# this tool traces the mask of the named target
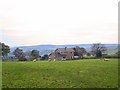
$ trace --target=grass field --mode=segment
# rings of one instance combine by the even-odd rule
[[[105,61],[97,59],[91,59],[87,60],[83,59],[85,60],[65,61],[55,61],[47,62],[49,61],[27,62],[3,62],[2,65],[2,84],[3,88],[114,88],[118,87],[118,59],[110,59],[109,61]]]

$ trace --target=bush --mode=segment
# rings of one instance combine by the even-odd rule
[[[96,57],[94,56],[84,56],[83,59],[96,59]]]
[[[108,55],[103,58],[120,58],[120,56],[116,55]]]
[[[23,57],[21,57],[20,59],[19,57],[19,61],[27,61],[27,59]]]

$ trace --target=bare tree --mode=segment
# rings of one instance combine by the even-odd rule
[[[19,61],[26,61],[27,59],[26,60],[25,55],[22,49],[16,48],[14,52],[12,53],[16,56],[15,57],[19,59]]]
[[[76,56],[80,56],[78,57],[83,58],[83,55],[86,54],[86,49],[85,48],[81,48],[78,46],[74,47],[76,48],[72,48],[75,50],[74,55]]]
[[[107,51],[107,49],[104,44],[98,43],[94,43],[91,48],[93,50],[91,52],[93,53],[91,54],[97,57],[98,55],[98,57],[101,56],[102,54],[103,52]],[[100,55],[100,54],[101,54],[101,55]]]

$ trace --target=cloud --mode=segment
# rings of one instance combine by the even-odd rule
[[[99,0],[101,1],[93,0],[87,0],[87,3],[83,0],[82,1],[78,0],[59,0],[61,1],[51,0],[23,0],[17,1],[19,0],[1,0],[0,3],[0,29],[3,30],[2,34],[4,37],[8,37],[9,38],[4,38],[4,41],[8,42],[8,41],[17,45],[23,45],[44,44],[48,44],[46,43],[52,44],[83,43],[92,43],[96,42],[111,43],[117,43],[118,39],[117,37],[118,31],[117,20],[118,22],[117,13],[117,6],[118,2],[113,0]]]

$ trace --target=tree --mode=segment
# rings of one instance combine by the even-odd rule
[[[119,50],[116,54],[120,59],[120,52]]]
[[[2,43],[0,41],[0,55],[2,55]]]
[[[35,59],[39,58],[39,51],[37,50],[32,50],[31,53],[32,58]]]
[[[85,48],[80,48],[80,52],[82,56],[86,54],[87,53]]]
[[[31,56],[31,51],[28,51],[24,52],[24,53],[26,57],[26,58],[30,60]]]
[[[74,47],[76,48],[72,48],[75,50],[74,55],[76,56],[80,56],[78,57],[83,58],[83,55],[87,53],[86,52],[85,48],[81,48],[78,46]]]
[[[108,49],[104,46],[105,45],[100,43],[96,43],[94,44],[93,44],[91,48],[93,50],[91,51],[93,56],[97,56],[95,57],[98,58],[102,57],[102,53]]]
[[[19,59],[19,61],[26,61],[27,59],[26,60],[25,55],[22,49],[16,48],[14,52],[12,53],[16,56],[15,57]]]
[[[46,53],[42,58],[42,60],[48,60],[49,58],[49,57]]]
[[[96,58],[101,58],[102,57],[102,53],[99,49],[96,53]]]
[[[86,52],[88,53],[85,55],[90,56],[91,55],[90,52]]]
[[[6,56],[7,58],[9,51],[10,53],[10,48],[7,44],[6,46],[5,44],[0,42],[0,52],[2,55],[4,60],[5,58],[6,60]]]

